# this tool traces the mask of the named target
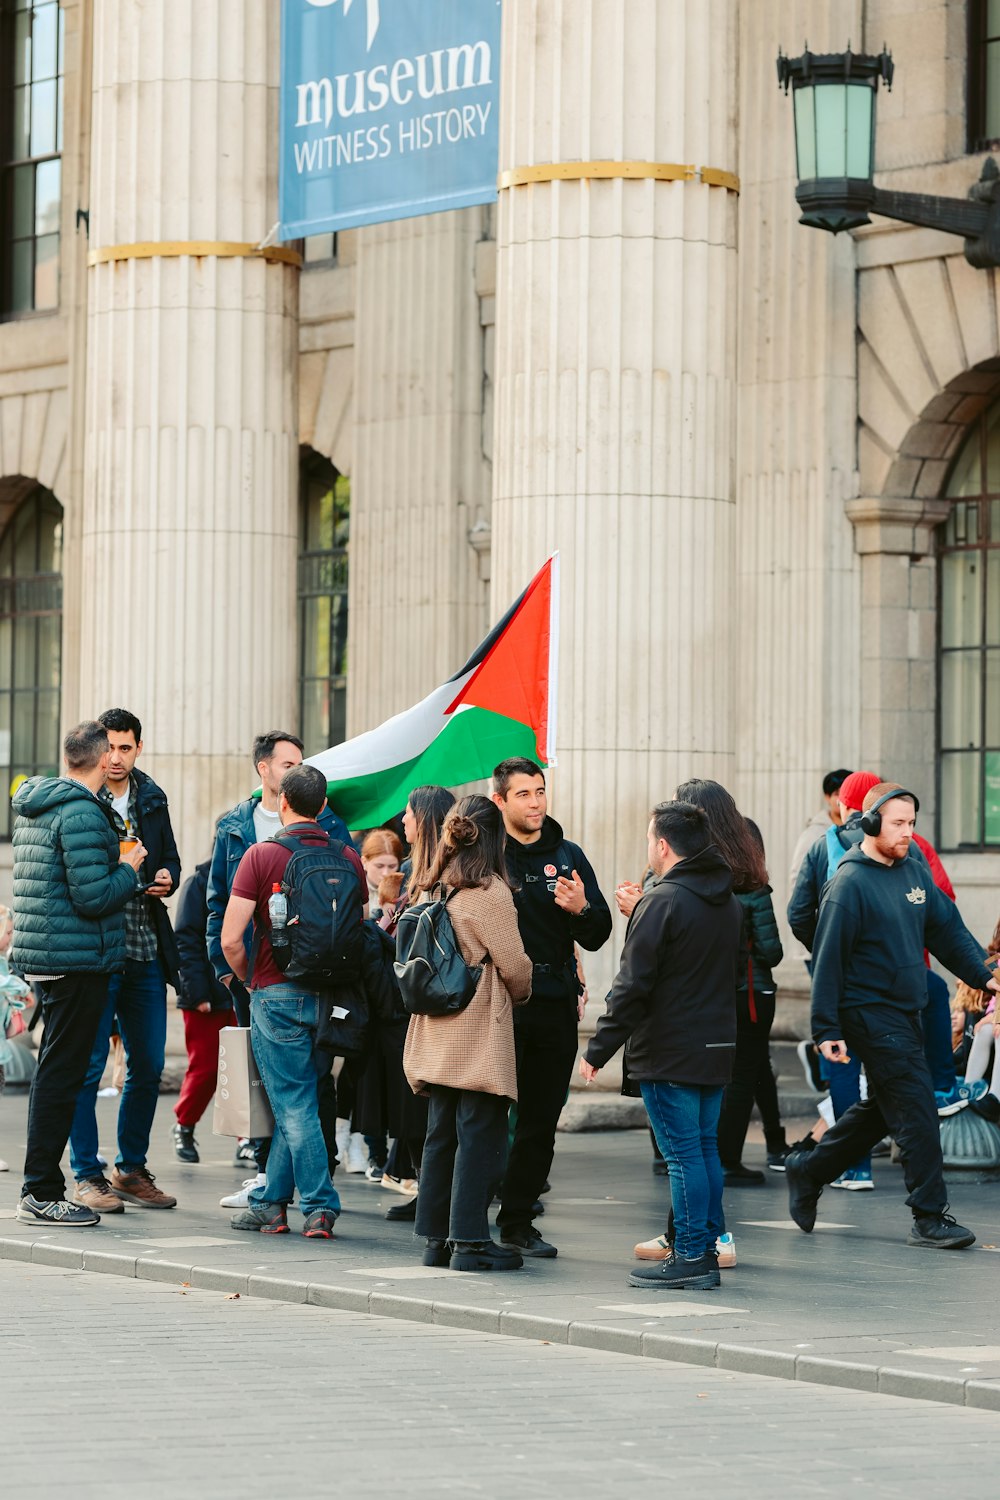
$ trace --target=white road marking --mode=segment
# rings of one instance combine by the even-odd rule
[[[741,1220],[736,1222],[745,1227],[757,1227],[792,1231],[798,1234],[802,1232],[794,1222],[789,1219],[776,1221],[757,1221]],[[815,1223],[815,1231],[854,1229],[856,1225],[851,1224],[827,1221]]]
[[[232,1246],[235,1241],[231,1238],[225,1238],[191,1235],[193,1236],[180,1236],[152,1238],[133,1236],[122,1236],[127,1242],[153,1248],[158,1250],[176,1249],[205,1246]]]
[[[994,1362],[1000,1362],[1000,1345],[974,1346],[963,1346],[911,1348],[897,1349],[895,1353],[960,1362],[974,1360],[978,1364]]]
[[[672,1297],[669,1302],[650,1306],[648,1302],[633,1304],[600,1305],[596,1310],[647,1318],[652,1316],[657,1318],[701,1316],[716,1316],[734,1314],[746,1314],[749,1310],[711,1302],[676,1301]]]
[[[374,1277],[384,1281],[407,1280],[418,1280],[445,1277],[462,1277],[465,1273],[453,1271],[448,1267],[430,1267],[406,1265],[401,1267],[363,1268],[349,1268],[346,1273],[358,1276]]]

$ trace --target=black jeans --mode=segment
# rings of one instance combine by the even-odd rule
[[[427,1133],[423,1149],[415,1225],[417,1235],[431,1239],[479,1243],[490,1239],[488,1212],[504,1166],[509,1099],[491,1094],[432,1085],[428,1089],[430,1098]]]
[[[41,1201],[59,1201],[65,1197],[65,1181],[60,1165],[69,1138],[78,1096],[84,1082],[108,994],[109,974],[75,974],[39,985],[44,1029],[38,1055],[38,1065],[30,1088],[23,1195],[30,1195]]]
[[[497,1222],[500,1227],[522,1232],[532,1223],[532,1205],[536,1202],[551,1168],[558,1120],[567,1096],[578,1047],[578,1024],[576,999],[570,998],[539,998],[514,1011],[514,1026],[518,1093],[516,1126],[507,1166]]]
[[[829,1183],[870,1152],[871,1148],[889,1132],[900,1146],[908,1204],[915,1215],[940,1215],[947,1207],[938,1118],[931,1076],[926,1062],[920,1015],[885,1006],[845,1009],[840,1018],[849,1054],[859,1057],[866,1069],[869,1099],[852,1105],[824,1135],[819,1143],[803,1160],[803,1172],[817,1185]]]
[[[732,1078],[725,1091],[720,1119],[718,1140],[720,1160],[726,1170],[739,1166],[754,1103],[758,1104],[764,1126],[767,1151],[784,1150],[785,1139],[778,1108],[776,1087],[769,1056],[769,1040],[775,1014],[775,994],[756,992],[754,997],[757,1020],[753,1021],[750,1015],[748,990],[736,992],[737,1035]]]

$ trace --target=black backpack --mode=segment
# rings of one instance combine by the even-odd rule
[[[459,947],[446,906],[454,891],[446,897],[409,906],[400,915],[396,932],[396,960],[393,967],[405,1008],[412,1015],[444,1016],[461,1012],[472,1000],[482,974],[482,966],[468,966]]]
[[[325,990],[356,980],[360,972],[363,898],[356,868],[346,855],[344,843],[325,834],[326,843],[319,843],[316,829],[309,829],[307,844],[296,833],[275,835],[271,841],[291,850],[281,887],[288,904],[287,924],[281,933],[270,933],[275,966],[291,980],[301,980],[306,987]]]

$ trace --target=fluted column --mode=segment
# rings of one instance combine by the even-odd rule
[[[486,633],[487,592],[468,533],[489,516],[489,469],[483,452],[484,338],[475,279],[475,250],[485,231],[487,211],[473,208],[372,226],[359,231],[357,275],[354,466],[352,472],[348,729],[354,735],[411,705],[462,665],[465,655]]]
[[[504,18],[501,172],[557,162],[684,163],[696,169],[689,178],[539,181],[501,191],[497,272],[497,403],[493,519],[493,596],[495,613],[556,546],[562,553],[559,768],[552,778],[556,815],[589,852],[605,890],[643,872],[647,810],[693,773],[730,781],[734,762],[734,413],[736,275],[736,186],[709,185],[697,169],[736,170],[735,7],[726,0],[550,0],[506,0]],[[587,965],[592,994],[602,997],[615,955],[610,947]]]
[[[204,255],[125,257],[90,268],[83,563],[86,585],[83,604],[81,710],[94,713],[114,703],[133,708],[144,722],[146,765],[170,793],[183,858],[189,869],[207,849],[212,817],[253,784],[249,750],[254,732],[296,721],[297,270],[291,265],[210,250]],[[91,250],[169,241],[257,245],[277,220],[279,6],[264,0],[95,0]]]

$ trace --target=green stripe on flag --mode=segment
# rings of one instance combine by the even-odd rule
[[[456,712],[426,749],[412,759],[392,767],[329,784],[330,803],[352,830],[378,826],[404,810],[410,791],[418,785],[435,784],[452,787],[491,776],[493,768],[503,759],[520,756],[538,760],[535,733],[530,726],[477,707]]]

